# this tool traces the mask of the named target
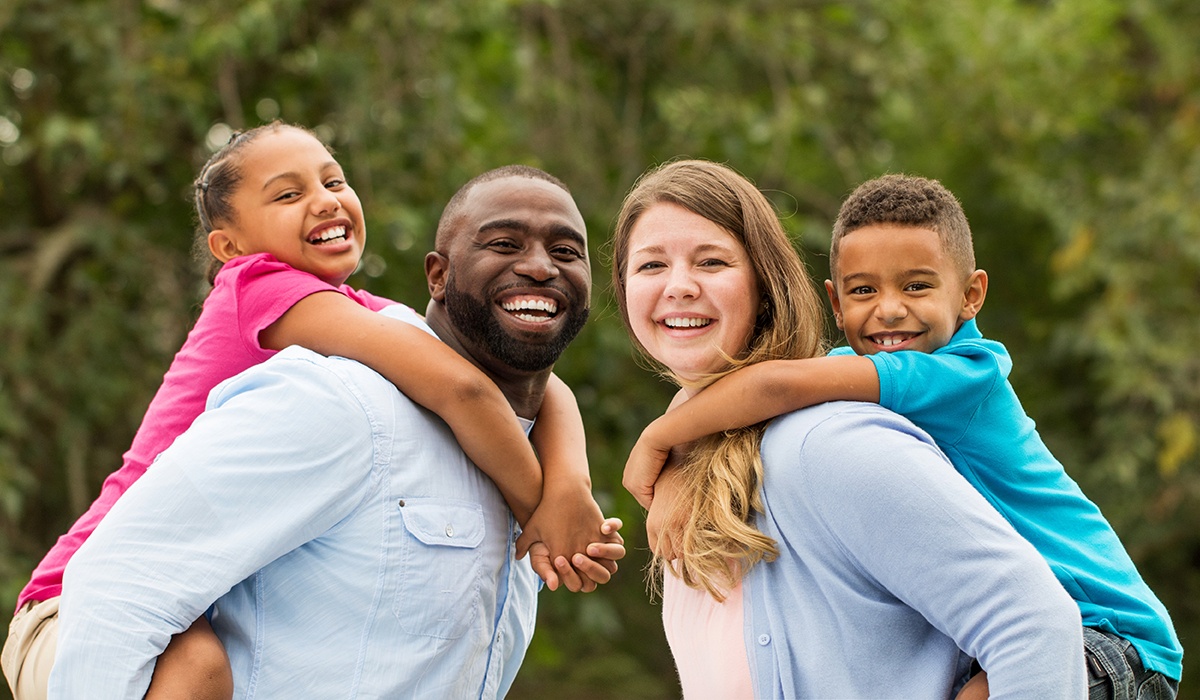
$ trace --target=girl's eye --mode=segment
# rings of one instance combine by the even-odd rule
[[[636,267],[636,271],[647,271],[661,269],[666,266],[662,263],[657,261],[648,261],[640,264]]]
[[[723,267],[729,265],[725,261],[718,259],[705,259],[700,264],[701,267]]]

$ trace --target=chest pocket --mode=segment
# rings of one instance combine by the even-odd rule
[[[410,633],[444,639],[460,639],[479,617],[480,595],[481,544],[485,533],[484,517],[480,504],[465,501],[431,498],[399,499],[396,510],[403,523],[399,575],[394,610],[402,628]]]

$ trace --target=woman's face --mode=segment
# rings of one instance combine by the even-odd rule
[[[678,205],[664,202],[652,205],[638,218],[630,233],[629,254],[625,264],[626,303],[633,334],[653,358],[687,381],[725,368],[728,364],[720,352],[737,358],[750,342],[761,297],[746,249],[725,229]]]

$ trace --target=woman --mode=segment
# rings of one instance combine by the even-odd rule
[[[989,671],[993,696],[1070,697],[1081,684],[1083,659],[1076,657],[1079,614],[1043,562],[945,461],[930,439],[902,419],[870,404],[834,403],[797,411],[765,425],[711,436],[696,443],[657,488],[649,520],[663,522],[653,568],[663,572],[664,623],[686,697],[951,697],[974,656]],[[818,296],[768,201],[750,182],[725,166],[703,161],[678,161],[645,173],[627,196],[614,232],[614,283],[623,319],[636,345],[682,387],[677,404],[729,371],[769,359],[811,357],[824,349]]]

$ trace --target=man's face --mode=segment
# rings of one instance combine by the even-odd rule
[[[489,360],[520,371],[538,371],[550,368],[583,326],[589,314],[591,275],[587,253],[585,225],[571,196],[553,183],[531,178],[514,176],[474,185],[456,218],[443,257],[431,253],[430,282],[433,299],[443,303],[457,336],[478,363],[490,364]]]

